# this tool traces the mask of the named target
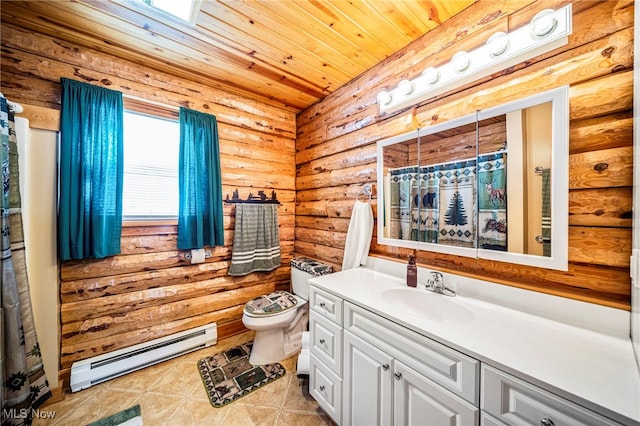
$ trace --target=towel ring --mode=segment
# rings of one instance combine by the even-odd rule
[[[355,197],[356,201],[360,201],[359,200],[360,195],[363,195],[368,196],[368,201],[372,201],[371,200],[372,189],[371,184],[366,184],[363,188],[363,189],[358,192]]]

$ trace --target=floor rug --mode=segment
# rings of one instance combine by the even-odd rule
[[[222,407],[236,400],[285,375],[285,368],[279,363],[255,366],[249,363],[249,356],[253,342],[249,342],[208,357],[198,360],[198,368],[211,404],[215,407]]]
[[[137,405],[109,416],[89,424],[88,426],[142,426],[141,410],[139,405]]]

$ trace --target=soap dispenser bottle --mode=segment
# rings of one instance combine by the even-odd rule
[[[412,287],[417,287],[417,270],[415,256],[413,255],[409,255],[409,260],[407,266],[406,278],[406,282],[407,286]]]

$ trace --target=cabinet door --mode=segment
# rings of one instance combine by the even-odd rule
[[[394,401],[393,408],[395,425],[439,425],[462,426],[477,426],[479,422],[479,411],[476,407],[451,393],[427,378],[396,360],[394,366]]]
[[[366,342],[350,333],[344,331],[343,411],[342,425],[359,426],[392,425],[392,360],[390,356]]]

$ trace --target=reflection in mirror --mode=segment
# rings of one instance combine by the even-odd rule
[[[479,128],[488,128],[499,122],[503,123],[506,142],[503,167],[506,172],[504,194],[494,192],[501,176],[482,177],[483,170],[490,170],[480,165],[479,184],[479,215],[485,215],[479,220],[481,230],[494,227],[492,220],[498,220],[498,225],[502,228],[500,220],[506,216],[506,235],[499,235],[503,240],[506,236],[506,252],[495,249],[481,238],[478,248],[478,257],[555,269],[568,270],[568,87],[563,87],[531,96],[521,100],[478,112]],[[479,158],[494,152],[499,139],[486,138],[479,141]],[[494,198],[506,197],[506,206],[503,217]],[[492,232],[488,237],[497,238],[497,232]],[[490,130],[486,134],[496,134]]]
[[[550,257],[551,253],[551,214],[550,191],[551,143],[552,102],[545,103],[512,111],[479,121],[478,166],[479,241],[478,248],[497,250]]]
[[[511,221],[508,216],[509,209],[508,204],[512,199],[510,192],[515,181],[509,173],[507,158],[508,152],[506,115],[502,114],[478,122],[477,192],[478,208],[478,247],[491,250],[508,251],[511,246],[508,239]]]
[[[557,269],[566,270],[568,250],[568,89],[563,87],[523,99],[378,142],[379,206],[383,206],[383,218],[378,220],[379,243]]]
[[[420,133],[420,188],[422,199],[428,201],[421,206],[421,226],[424,234],[428,237],[421,241],[463,247],[476,247],[475,229],[476,225],[475,208],[476,210],[475,181],[476,125],[474,119],[466,123],[458,123],[454,126],[446,126],[442,129],[438,128],[430,128]]]
[[[389,145],[385,146],[382,163],[384,182],[384,193],[390,195],[384,204],[383,237],[409,241],[418,241],[417,226],[412,225],[413,221],[412,214],[416,188],[418,180],[418,132],[414,131],[388,140]]]

